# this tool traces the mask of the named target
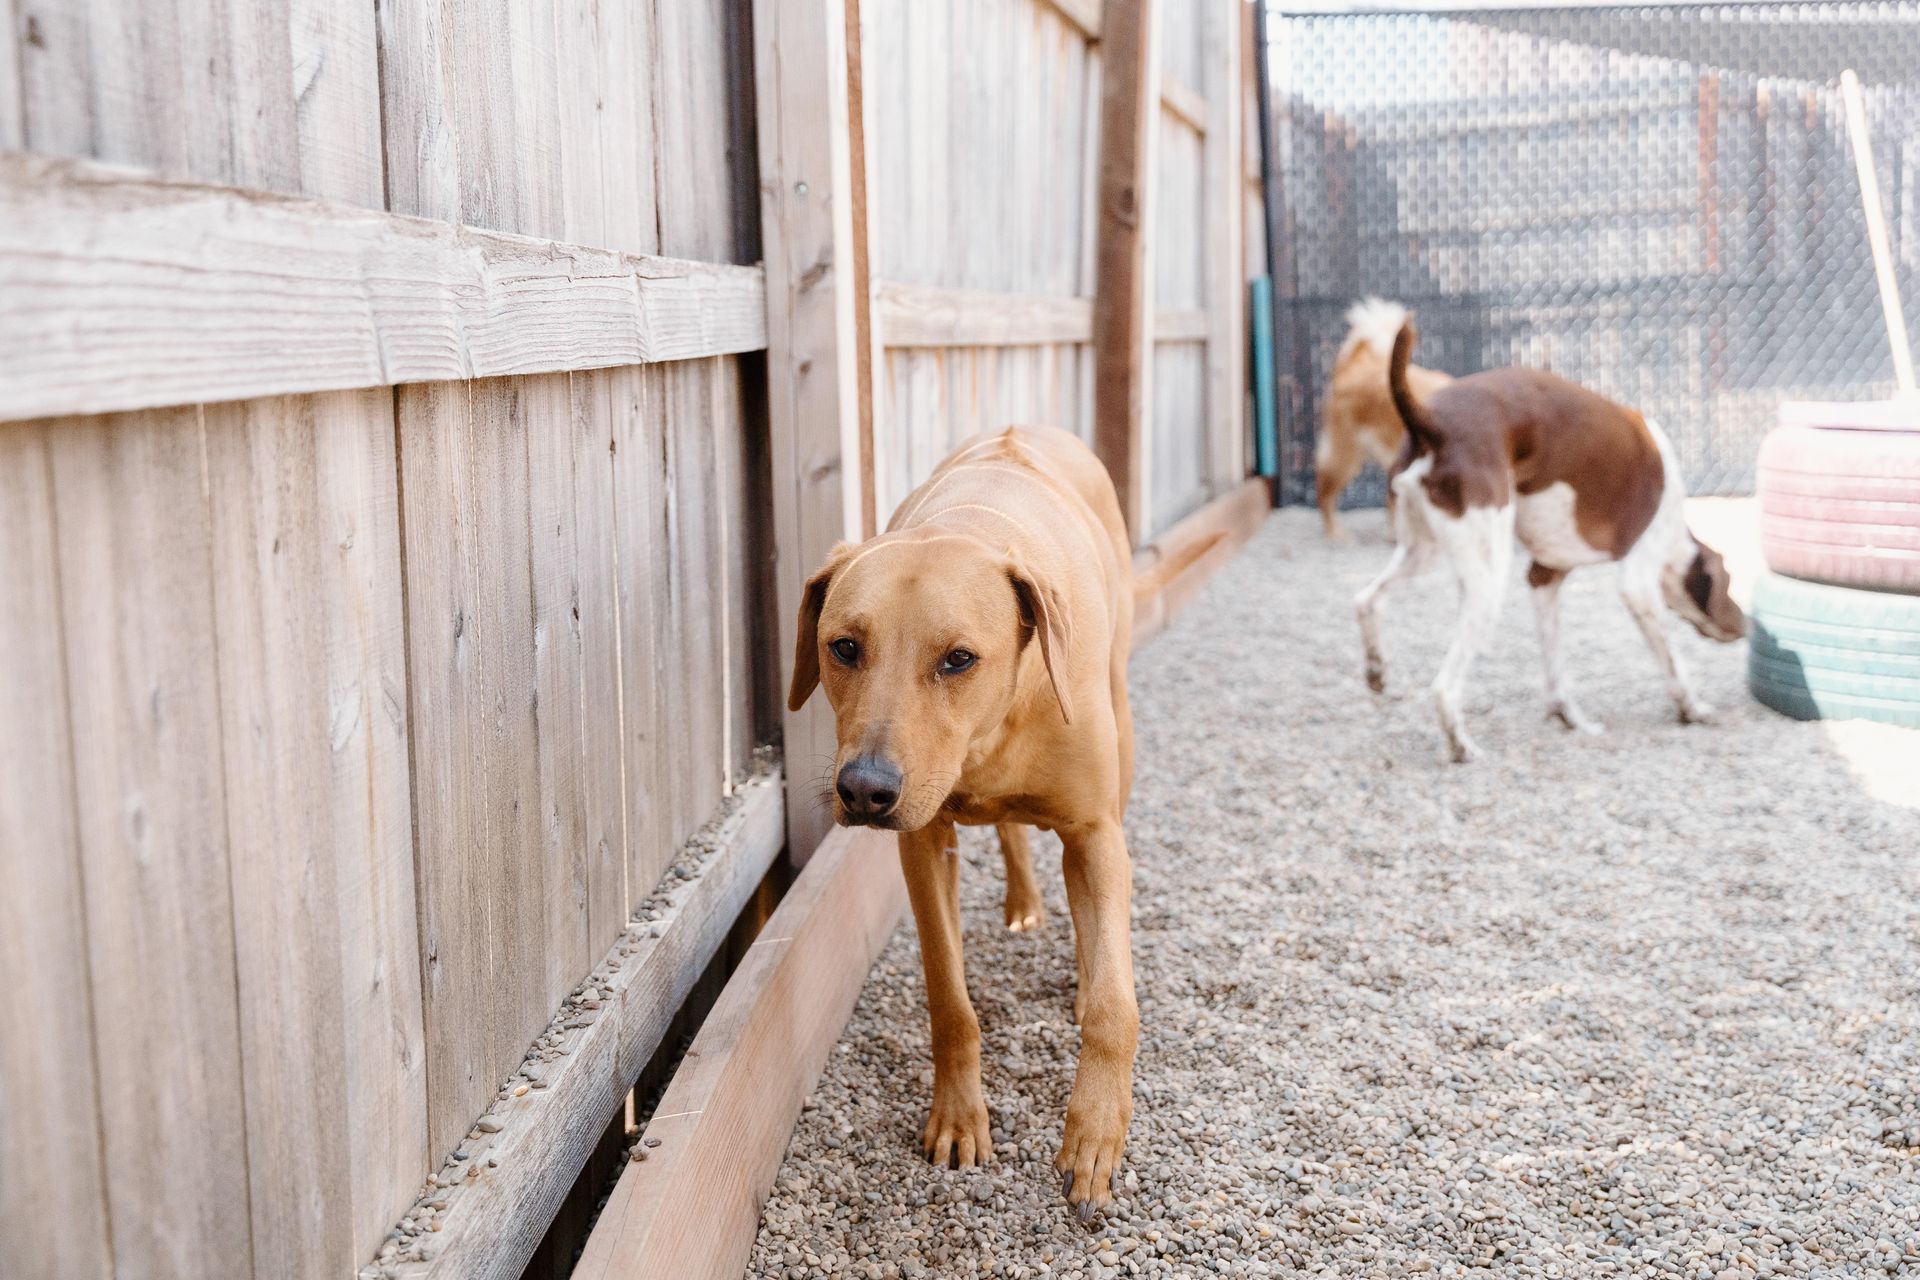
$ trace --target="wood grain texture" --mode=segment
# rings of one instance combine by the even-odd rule
[[[781,779],[777,773],[754,778],[737,792],[724,816],[703,836],[713,849],[697,873],[652,902],[659,923],[625,929],[594,970],[593,985],[601,992],[599,1008],[585,1014],[585,1026],[563,1028],[558,1055],[539,1069],[546,1086],[494,1106],[502,1130],[468,1140],[473,1161],[497,1160],[482,1176],[429,1194],[449,1201],[441,1231],[426,1238],[425,1259],[393,1268],[397,1276],[414,1280],[508,1280],[519,1275],[600,1134],[602,1118],[613,1113],[659,1045],[675,1014],[785,841]]]
[[[669,625],[666,466],[665,367],[615,369],[609,376],[615,465],[614,487],[616,558],[619,586],[617,605],[621,640],[624,785],[628,845],[626,882],[628,907],[636,906],[659,880],[674,846],[672,832],[679,827],[679,798],[674,787],[675,722],[671,715]]]
[[[654,5],[654,166],[661,253],[711,262],[741,261],[742,217],[752,211],[734,209],[737,193],[729,151],[733,136],[732,117],[745,107],[729,80],[728,23],[733,10],[745,0],[670,0]]]
[[[0,757],[9,762],[0,791],[0,1072],[32,1105],[11,1106],[0,1126],[0,1225],[0,1254],[20,1276],[75,1277],[111,1274],[112,1262],[107,1226],[93,1027],[86,980],[89,964],[74,789],[47,424],[33,424],[0,434],[0,599],[8,603],[0,613]]]
[[[791,655],[801,586],[838,540],[859,533],[865,478],[858,473],[860,396],[872,390],[857,378],[855,308],[865,306],[848,266],[853,259],[845,12],[839,0],[755,0],[756,90],[767,294],[768,378],[780,650]],[[822,697],[783,719],[788,778],[789,841],[794,856],[804,858],[827,832],[824,814],[811,798],[811,783],[834,752],[833,726]]]
[[[1101,115],[1094,332],[1095,363],[1095,447],[1113,479],[1135,541],[1144,538],[1150,513],[1146,453],[1147,422],[1151,407],[1153,287],[1153,196],[1158,174],[1154,161],[1160,116],[1155,45],[1158,0],[1108,0],[1103,14]]]
[[[1087,342],[1091,339],[1093,303],[1089,298],[1011,294],[881,282],[878,293],[883,342],[887,348],[924,347],[972,347]]]
[[[390,392],[365,391],[210,407],[204,411],[225,794],[233,895],[256,1270],[278,1276],[335,1275],[371,1251],[426,1169],[425,1068],[416,937],[411,808],[407,785],[406,693]]]
[[[202,432],[194,409],[61,423],[50,439],[82,869],[113,1261],[122,1274],[180,1277],[251,1270],[248,1168],[216,652]]]
[[[850,1013],[867,970],[901,918],[906,898],[892,839],[883,833],[837,829],[821,844],[729,982],[643,1132],[650,1158],[626,1166],[573,1274],[583,1280],[637,1280],[648,1277],[700,1280],[738,1277],[745,1266],[759,1215],[800,1108]]]
[[[551,1012],[545,961],[546,895],[535,850],[543,849],[532,606],[528,464],[525,425],[511,382],[431,384],[404,388],[397,394],[406,566],[411,731],[421,958],[427,1031],[429,1158],[436,1162],[452,1149]]]
[[[0,370],[0,415],[13,418],[508,374],[585,369],[760,349],[765,345],[764,290],[758,269],[636,257],[300,200],[264,200],[225,188],[163,182],[90,166],[16,155],[0,157],[0,284],[10,303],[0,314],[0,340],[13,354]]]

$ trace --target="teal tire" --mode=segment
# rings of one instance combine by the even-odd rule
[[[1750,613],[1749,688],[1760,702],[1795,719],[1868,719],[1920,729],[1920,596],[1863,590],[1805,582],[1769,573],[1757,582]]]

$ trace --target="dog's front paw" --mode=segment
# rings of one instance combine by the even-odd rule
[[[1383,661],[1377,658],[1369,657],[1366,663],[1365,670],[1366,684],[1370,691],[1377,694],[1385,692],[1385,674]]]
[[[1082,1077],[1076,1080],[1066,1115],[1063,1142],[1055,1163],[1062,1176],[1063,1193],[1083,1223],[1090,1222],[1095,1213],[1111,1203],[1113,1179],[1120,1165],[1131,1115],[1130,1080],[1102,1081],[1088,1078],[1083,1065]]]
[[[1462,732],[1448,733],[1448,757],[1450,762],[1456,764],[1467,764],[1475,760],[1481,754],[1478,746]]]
[[[1677,710],[1679,722],[1683,724],[1713,724],[1717,715],[1717,710],[1713,705],[1698,699],[1689,699],[1678,704]]]
[[[933,1103],[922,1136],[923,1152],[932,1164],[954,1168],[969,1168],[985,1164],[991,1156],[992,1148],[988,1111],[978,1085],[945,1087],[936,1079]]]

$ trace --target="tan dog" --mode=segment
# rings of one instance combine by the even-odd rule
[[[1697,696],[1666,636],[1661,603],[1711,640],[1730,642],[1745,634],[1745,616],[1729,594],[1729,574],[1720,555],[1693,536],[1684,518],[1685,484],[1665,431],[1642,414],[1550,373],[1507,367],[1462,378],[1423,400],[1410,387],[1408,360],[1417,335],[1408,321],[1396,336],[1389,372],[1390,392],[1411,433],[1391,479],[1396,547],[1386,569],[1355,598],[1371,689],[1385,687],[1376,608],[1383,592],[1444,556],[1460,583],[1463,611],[1432,688],[1451,760],[1465,763],[1477,752],[1462,723],[1461,704],[1469,668],[1497,622],[1517,540],[1526,551],[1545,669],[1549,715],[1573,731],[1600,732],[1575,704],[1561,663],[1557,606],[1560,586],[1572,569],[1610,561],[1620,565],[1620,593],[1659,664],[1681,722],[1705,722],[1713,710]]]
[[[838,823],[895,829],[922,950],[932,1029],[935,1085],[922,1148],[934,1162],[966,1167],[986,1161],[993,1148],[980,1074],[980,1032],[963,976],[955,824],[996,824],[1008,874],[1005,920],[1011,930],[1036,927],[1042,914],[1023,823],[1058,832],[1075,935],[1082,1048],[1056,1164],[1084,1221],[1108,1201],[1130,1121],[1138,1020],[1130,947],[1130,864],[1122,824],[1133,773],[1133,736],[1125,681],[1135,596],[1127,532],[1111,482],[1099,460],[1073,435],[1049,428],[1015,428],[966,443],[903,501],[885,533],[858,546],[841,543],[807,584],[800,611],[790,706],[797,710],[821,683],[837,717],[831,798]],[[1192,558],[1154,571],[1169,577]]]
[[[1349,330],[1337,355],[1325,404],[1315,458],[1317,498],[1326,537],[1344,542],[1346,535],[1337,517],[1339,497],[1370,459],[1387,472],[1403,443],[1407,431],[1388,387],[1388,365],[1395,337],[1409,314],[1402,304],[1369,297],[1353,305],[1346,314]],[[1413,365],[1407,372],[1412,392],[1423,401],[1452,380],[1446,374]]]

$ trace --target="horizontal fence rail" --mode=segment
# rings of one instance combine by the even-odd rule
[[[0,348],[0,419],[21,419],[457,379],[584,370],[748,352],[767,345],[762,269],[620,253],[311,200],[171,181],[99,165],[11,153],[0,157]]]

